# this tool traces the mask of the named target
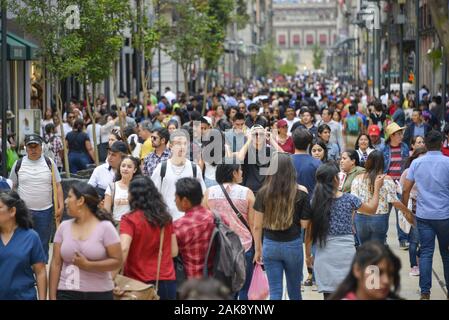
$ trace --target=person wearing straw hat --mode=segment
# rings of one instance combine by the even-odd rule
[[[398,182],[402,174],[407,159],[409,155],[409,148],[406,143],[403,142],[403,138],[405,127],[400,127],[397,123],[393,122],[386,127],[385,131],[387,138],[385,142],[385,146],[383,151],[385,167],[384,173],[388,174],[395,182]],[[401,230],[398,223],[396,223],[399,243],[402,250],[408,250],[407,234]],[[396,216],[397,218],[397,212],[395,209]]]

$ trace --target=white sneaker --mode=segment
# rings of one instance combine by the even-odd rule
[[[410,276],[418,276],[420,275],[420,271],[418,266],[413,266],[415,267],[412,267],[410,272],[409,273]]]
[[[312,287],[312,291],[318,291],[318,288],[316,284],[313,284]]]

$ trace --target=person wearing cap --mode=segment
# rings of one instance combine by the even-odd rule
[[[420,136],[425,137],[426,134],[431,130],[431,126],[425,122],[424,122],[422,114],[422,111],[419,109],[414,109],[412,113],[412,117],[411,118],[412,122],[410,124],[409,123],[405,129],[403,141],[410,147],[411,142],[412,138],[416,136]]]
[[[152,122],[148,120],[145,120],[139,124],[138,130],[138,134],[140,138],[144,141],[142,145],[140,155],[140,159],[142,160],[149,154],[153,151],[153,148],[151,138],[152,129],[154,128]],[[159,116],[161,113],[157,111]]]
[[[281,148],[286,152],[292,154],[295,152],[295,149],[292,137],[288,135],[288,125],[287,121],[286,121],[282,119],[282,120],[277,121],[276,125],[278,130],[278,134],[276,138],[276,141]]]
[[[257,104],[253,103],[251,104],[250,104],[248,108],[249,110],[249,114],[246,119],[245,123],[246,127],[251,128],[256,125],[260,126],[264,128],[267,126],[267,121],[264,116],[258,115],[259,110],[259,106]]]
[[[383,151],[383,150],[385,146],[385,139],[380,136],[381,131],[379,127],[376,125],[370,125],[368,128],[368,136],[370,137],[372,144],[373,148],[379,151]]]
[[[400,127],[397,123],[393,122],[386,127],[385,132],[388,137],[385,143],[385,146],[383,151],[385,167],[383,172],[387,174],[395,181],[399,182],[401,176],[407,159],[409,156],[409,148],[406,143],[403,142],[404,127]],[[407,234],[402,231],[397,220],[397,227],[398,239],[400,244],[400,248],[404,250],[408,250]],[[396,213],[397,218],[397,210]]]
[[[122,141],[117,141],[112,144],[113,145],[109,148],[107,158],[105,163],[95,168],[88,182],[92,186],[96,189],[100,197],[104,197],[105,192],[107,188],[113,181],[120,164],[124,156],[128,155],[128,149],[126,144]]]
[[[9,178],[13,181],[13,184],[19,195],[25,202],[32,215],[35,231],[39,234],[44,250],[46,261],[48,261],[49,244],[51,236],[52,226],[55,219],[60,220],[64,207],[64,200],[60,174],[53,160],[43,156],[43,152],[42,148],[43,140],[39,135],[33,134],[26,136],[25,141],[27,155],[20,160],[16,161],[12,168]],[[56,192],[57,204],[57,211],[54,213],[54,199],[53,192]],[[52,170],[54,173],[54,178],[56,182],[56,190],[53,190],[53,183]],[[16,166],[20,163],[20,167],[16,171]]]

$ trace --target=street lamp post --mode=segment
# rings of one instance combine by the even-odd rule
[[[419,66],[420,52],[420,47],[419,49],[420,42],[419,35],[420,27],[419,29],[420,21],[420,17],[419,2],[421,1],[415,1],[416,21],[416,29],[415,50],[415,103],[418,108],[419,104],[419,91],[420,71]]]
[[[7,156],[6,158],[7,150],[7,96],[7,55],[7,14],[6,1],[2,0],[1,3],[1,40],[2,38],[1,47],[1,72],[2,76],[1,83],[1,92],[2,110],[1,114],[2,122],[2,174],[5,178],[7,175]]]

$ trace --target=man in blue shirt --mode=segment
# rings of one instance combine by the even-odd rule
[[[402,202],[407,206],[409,198],[410,191],[416,182],[418,191],[416,215],[417,227],[421,244],[419,265],[420,273],[420,279],[419,283],[421,291],[421,300],[428,300],[430,295],[432,272],[432,263],[435,246],[435,237],[438,238],[441,257],[442,257],[446,287],[449,291],[449,158],[444,156],[441,152],[443,137],[442,133],[438,131],[432,130],[425,136],[425,142],[428,152],[425,156],[419,158],[413,161],[410,167],[404,186],[403,191]]]
[[[312,142],[313,138],[312,134],[306,129],[301,128],[297,128],[292,134],[293,139],[295,147],[295,154],[291,155],[297,174],[297,184],[303,185],[307,188],[310,200],[312,198],[314,189],[316,182],[315,176],[317,168],[321,165],[321,161],[318,160],[312,157],[307,151],[308,148]]]

